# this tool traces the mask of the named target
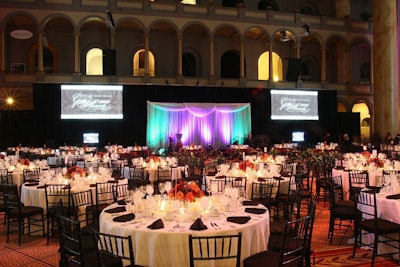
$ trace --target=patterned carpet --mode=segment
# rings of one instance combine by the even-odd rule
[[[327,237],[329,222],[329,216],[328,203],[325,204],[321,201],[317,206],[316,216],[313,233],[312,248],[314,252],[311,260],[315,259],[315,267],[326,266],[370,266],[372,252],[369,250],[358,250],[355,259],[352,258],[352,246],[349,242],[353,233],[353,229],[342,226],[340,230],[336,230],[332,244],[330,245]],[[0,267],[5,266],[24,266],[35,266],[41,267],[58,266],[59,259],[58,248],[58,241],[56,237],[51,238],[50,245],[46,245],[46,239],[39,236],[32,236],[26,235],[22,236],[22,245],[18,246],[18,235],[13,233],[10,237],[10,242],[6,244],[6,229],[3,223],[3,213],[0,213]],[[377,257],[375,267],[384,266],[400,266],[397,262],[390,258]]]

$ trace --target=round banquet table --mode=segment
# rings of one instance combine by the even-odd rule
[[[143,218],[137,214],[135,219],[125,222],[116,222],[112,219],[119,215],[124,215],[128,212],[114,213],[108,213],[105,211],[119,206],[115,202],[100,214],[100,231],[109,234],[125,236],[131,236],[133,242],[135,259],[135,263],[143,266],[158,267],[173,266],[184,267],[189,266],[189,243],[188,238],[189,234],[196,235],[225,235],[242,233],[241,258],[241,264],[245,258],[259,252],[267,250],[270,230],[269,229],[269,214],[268,209],[261,205],[256,206],[256,208],[265,208],[265,213],[261,214],[244,213],[244,209],[251,206],[245,206],[238,208],[238,210],[229,214],[229,216],[250,216],[251,219],[245,224],[239,224],[227,221],[227,215],[222,213],[212,220],[219,226],[217,227],[211,225],[211,218],[206,217],[203,221],[208,229],[200,231],[190,230],[190,227],[195,220],[189,216],[185,221],[182,228],[176,228],[178,222],[174,220],[166,220],[161,212],[157,215],[150,218]],[[165,228],[153,230],[146,228],[151,224],[158,219],[162,219]],[[218,261],[218,266],[224,266],[228,267],[232,266],[232,261]],[[210,266],[210,262],[204,262],[204,266]]]

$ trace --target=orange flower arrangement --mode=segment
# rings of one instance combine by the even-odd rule
[[[68,168],[66,176],[69,178],[73,179],[75,176],[75,174],[77,174],[81,177],[85,177],[87,175],[86,170],[80,167],[76,166],[71,166],[73,167]]]
[[[182,180],[172,188],[169,193],[169,197],[173,199],[181,200],[185,200],[191,202],[192,202],[197,198],[204,196],[204,192],[200,189],[196,183],[192,181],[187,183],[184,183],[186,182]]]
[[[152,160],[154,161],[152,162],[159,163],[160,162],[160,158],[157,156],[151,155],[153,156],[149,156],[146,161],[149,162]]]
[[[256,165],[251,162],[247,160],[240,162],[239,165],[239,169],[243,171],[246,171],[247,168],[255,169],[256,167]]]
[[[30,162],[30,160],[26,158],[20,158],[19,161],[20,164],[24,165],[29,166]]]

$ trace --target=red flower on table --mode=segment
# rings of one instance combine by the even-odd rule
[[[19,161],[20,164],[27,166],[29,166],[30,162],[30,160],[26,158],[20,158]]]
[[[87,174],[85,169],[77,166],[73,166],[69,168],[68,168],[66,176],[72,179],[76,176],[74,175],[77,174],[81,177],[85,177]]]
[[[182,180],[172,188],[169,193],[169,197],[173,199],[181,200],[185,200],[191,202],[195,201],[195,199],[204,196],[204,192],[200,189],[196,183],[192,181],[187,183]]]
[[[243,171],[246,171],[247,168],[255,169],[256,167],[257,166],[253,163],[247,160],[240,162],[239,165],[239,169]]]

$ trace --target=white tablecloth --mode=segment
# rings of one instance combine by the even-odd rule
[[[377,194],[377,213],[378,217],[384,219],[400,224],[400,200],[396,199],[387,199],[385,196]],[[385,244],[380,243],[378,247],[378,254],[382,254],[386,253],[397,252],[395,249]],[[366,243],[373,243],[374,239],[374,234],[364,235],[363,241]],[[398,238],[398,234],[396,234],[395,237]],[[398,255],[393,255],[396,257]]]
[[[184,233],[179,230],[171,232],[171,229],[178,223],[175,221],[168,221],[163,219],[164,225],[164,229],[153,230],[147,229],[147,226],[157,219],[164,218],[160,215],[149,219],[140,219],[142,223],[137,223],[136,218],[132,221],[123,223],[112,221],[115,215],[107,213],[103,211],[100,217],[100,231],[111,234],[118,235],[127,236],[131,235],[134,245],[135,263],[139,265],[154,267],[177,266],[189,266],[189,247],[188,238],[189,234],[196,235],[221,235],[242,233],[242,238],[241,263],[247,257],[262,251],[267,250],[269,237],[269,214],[267,209],[263,215],[256,215],[244,213],[244,206],[240,211],[231,213],[230,216],[238,215],[245,216],[251,216],[251,220],[245,224],[239,224],[227,222],[225,215],[221,215],[214,220],[222,229],[214,229],[210,224],[210,219],[204,219],[204,222],[208,229],[203,231],[194,231],[189,229],[194,220],[189,220],[184,223]],[[231,261],[229,265],[223,262],[217,266],[233,266]],[[110,208],[115,207],[116,203],[110,206]],[[208,262],[205,266],[210,266]]]

